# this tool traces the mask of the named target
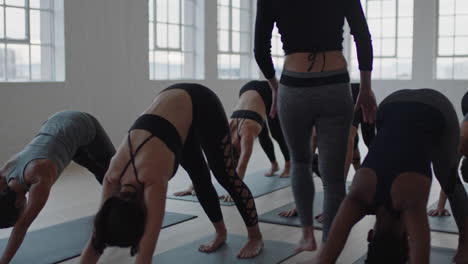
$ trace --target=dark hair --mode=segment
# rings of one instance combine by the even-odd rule
[[[384,231],[380,232],[376,232],[370,240],[368,245],[368,249],[367,258],[365,261],[366,264],[373,264],[377,263],[382,264],[406,264],[409,258],[409,251],[408,238],[406,233],[395,233],[391,231]]]
[[[123,193],[119,196],[112,196],[106,200],[97,214],[94,221],[94,234],[92,240],[92,246],[98,253],[102,254],[104,249],[108,246],[131,247],[131,256],[134,256],[138,251],[138,245],[142,236],[143,236],[146,217],[146,209],[136,197],[136,193]]]
[[[5,190],[0,193],[0,228],[8,228],[14,226],[18,219],[21,212],[21,208],[16,208],[16,193],[12,189],[7,186]]]

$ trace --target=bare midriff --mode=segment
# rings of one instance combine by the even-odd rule
[[[335,50],[337,51],[328,51],[312,53],[310,52],[305,52],[293,53],[286,56],[284,65],[284,69],[295,72],[314,72],[331,71],[345,69],[347,68],[347,63],[342,51]]]

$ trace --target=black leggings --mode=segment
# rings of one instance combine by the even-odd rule
[[[236,166],[237,162],[234,158],[233,153],[233,149],[230,137],[228,120],[223,107],[218,97],[212,91],[205,87],[197,84],[177,84],[165,89],[180,89],[184,90],[191,96],[193,108],[193,119],[191,129],[182,149],[181,165],[188,173],[195,189],[197,197],[205,212],[212,222],[219,222],[223,219],[220,205],[218,195],[211,181],[210,168],[219,183],[229,194],[233,199],[245,223],[249,227],[258,224],[258,218],[254,200],[252,195],[249,189],[239,177],[236,171]],[[205,156],[208,163],[205,160]]]
[[[259,141],[262,148],[268,157],[271,162],[275,162],[276,158],[273,143],[269,135],[269,130],[272,136],[279,145],[282,153],[286,162],[290,161],[290,157],[288,148],[286,144],[280,123],[279,118],[272,119],[268,116],[267,122],[268,126],[264,125],[262,130],[259,135]]]
[[[96,129],[96,134],[94,138],[88,145],[80,147],[76,152],[73,158],[74,162],[88,169],[93,174],[100,184],[102,184],[104,176],[108,169],[110,164],[111,158],[115,155],[116,151],[114,146],[105,131],[96,118],[88,114],[89,117],[94,121]]]

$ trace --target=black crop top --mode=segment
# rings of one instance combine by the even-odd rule
[[[359,0],[257,0],[257,14],[255,28],[255,58],[266,79],[274,78],[275,72],[271,56],[271,42],[272,32],[275,22],[278,28],[286,55],[299,52],[316,52],[338,50],[342,50],[344,18],[347,20],[355,40],[360,70],[372,71],[373,51],[371,37],[365,17]]]

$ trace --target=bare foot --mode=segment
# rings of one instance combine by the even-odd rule
[[[296,208],[293,208],[288,210],[278,213],[280,214],[277,214],[283,217],[296,217],[298,215],[297,212]]]
[[[297,252],[308,251],[315,251],[317,248],[316,240],[315,239],[313,227],[305,227],[303,231],[303,236],[300,241],[298,246],[296,249]]]
[[[272,162],[271,167],[271,168],[268,172],[267,171],[264,175],[268,177],[272,177],[279,169],[279,166],[277,162]]]
[[[443,208],[439,208],[435,209],[429,210],[428,215],[432,217],[438,217],[449,216],[451,215],[449,211],[447,209]]]
[[[244,246],[240,251],[237,256],[239,258],[245,259],[249,258],[253,258],[259,255],[262,250],[264,246],[264,245],[261,235],[260,237],[254,238],[249,238],[247,242]]]
[[[234,202],[234,201],[230,195],[221,195],[223,196],[219,196],[219,200],[220,199],[224,202]]]
[[[285,163],[285,167],[281,175],[280,174],[280,178],[288,178],[290,175],[290,162],[288,161]]]
[[[211,253],[215,251],[219,248],[225,243],[227,235],[226,233],[216,233],[215,238],[210,242],[206,244],[202,244],[199,248],[199,251],[202,252],[207,253]]]
[[[324,221],[324,217],[325,218],[323,213],[321,213],[314,217],[315,220],[317,220],[317,222],[322,223]]]
[[[173,195],[179,197],[186,196],[190,195],[195,196],[195,194],[196,194],[194,189],[192,185],[185,190],[173,193],[175,194]]]

